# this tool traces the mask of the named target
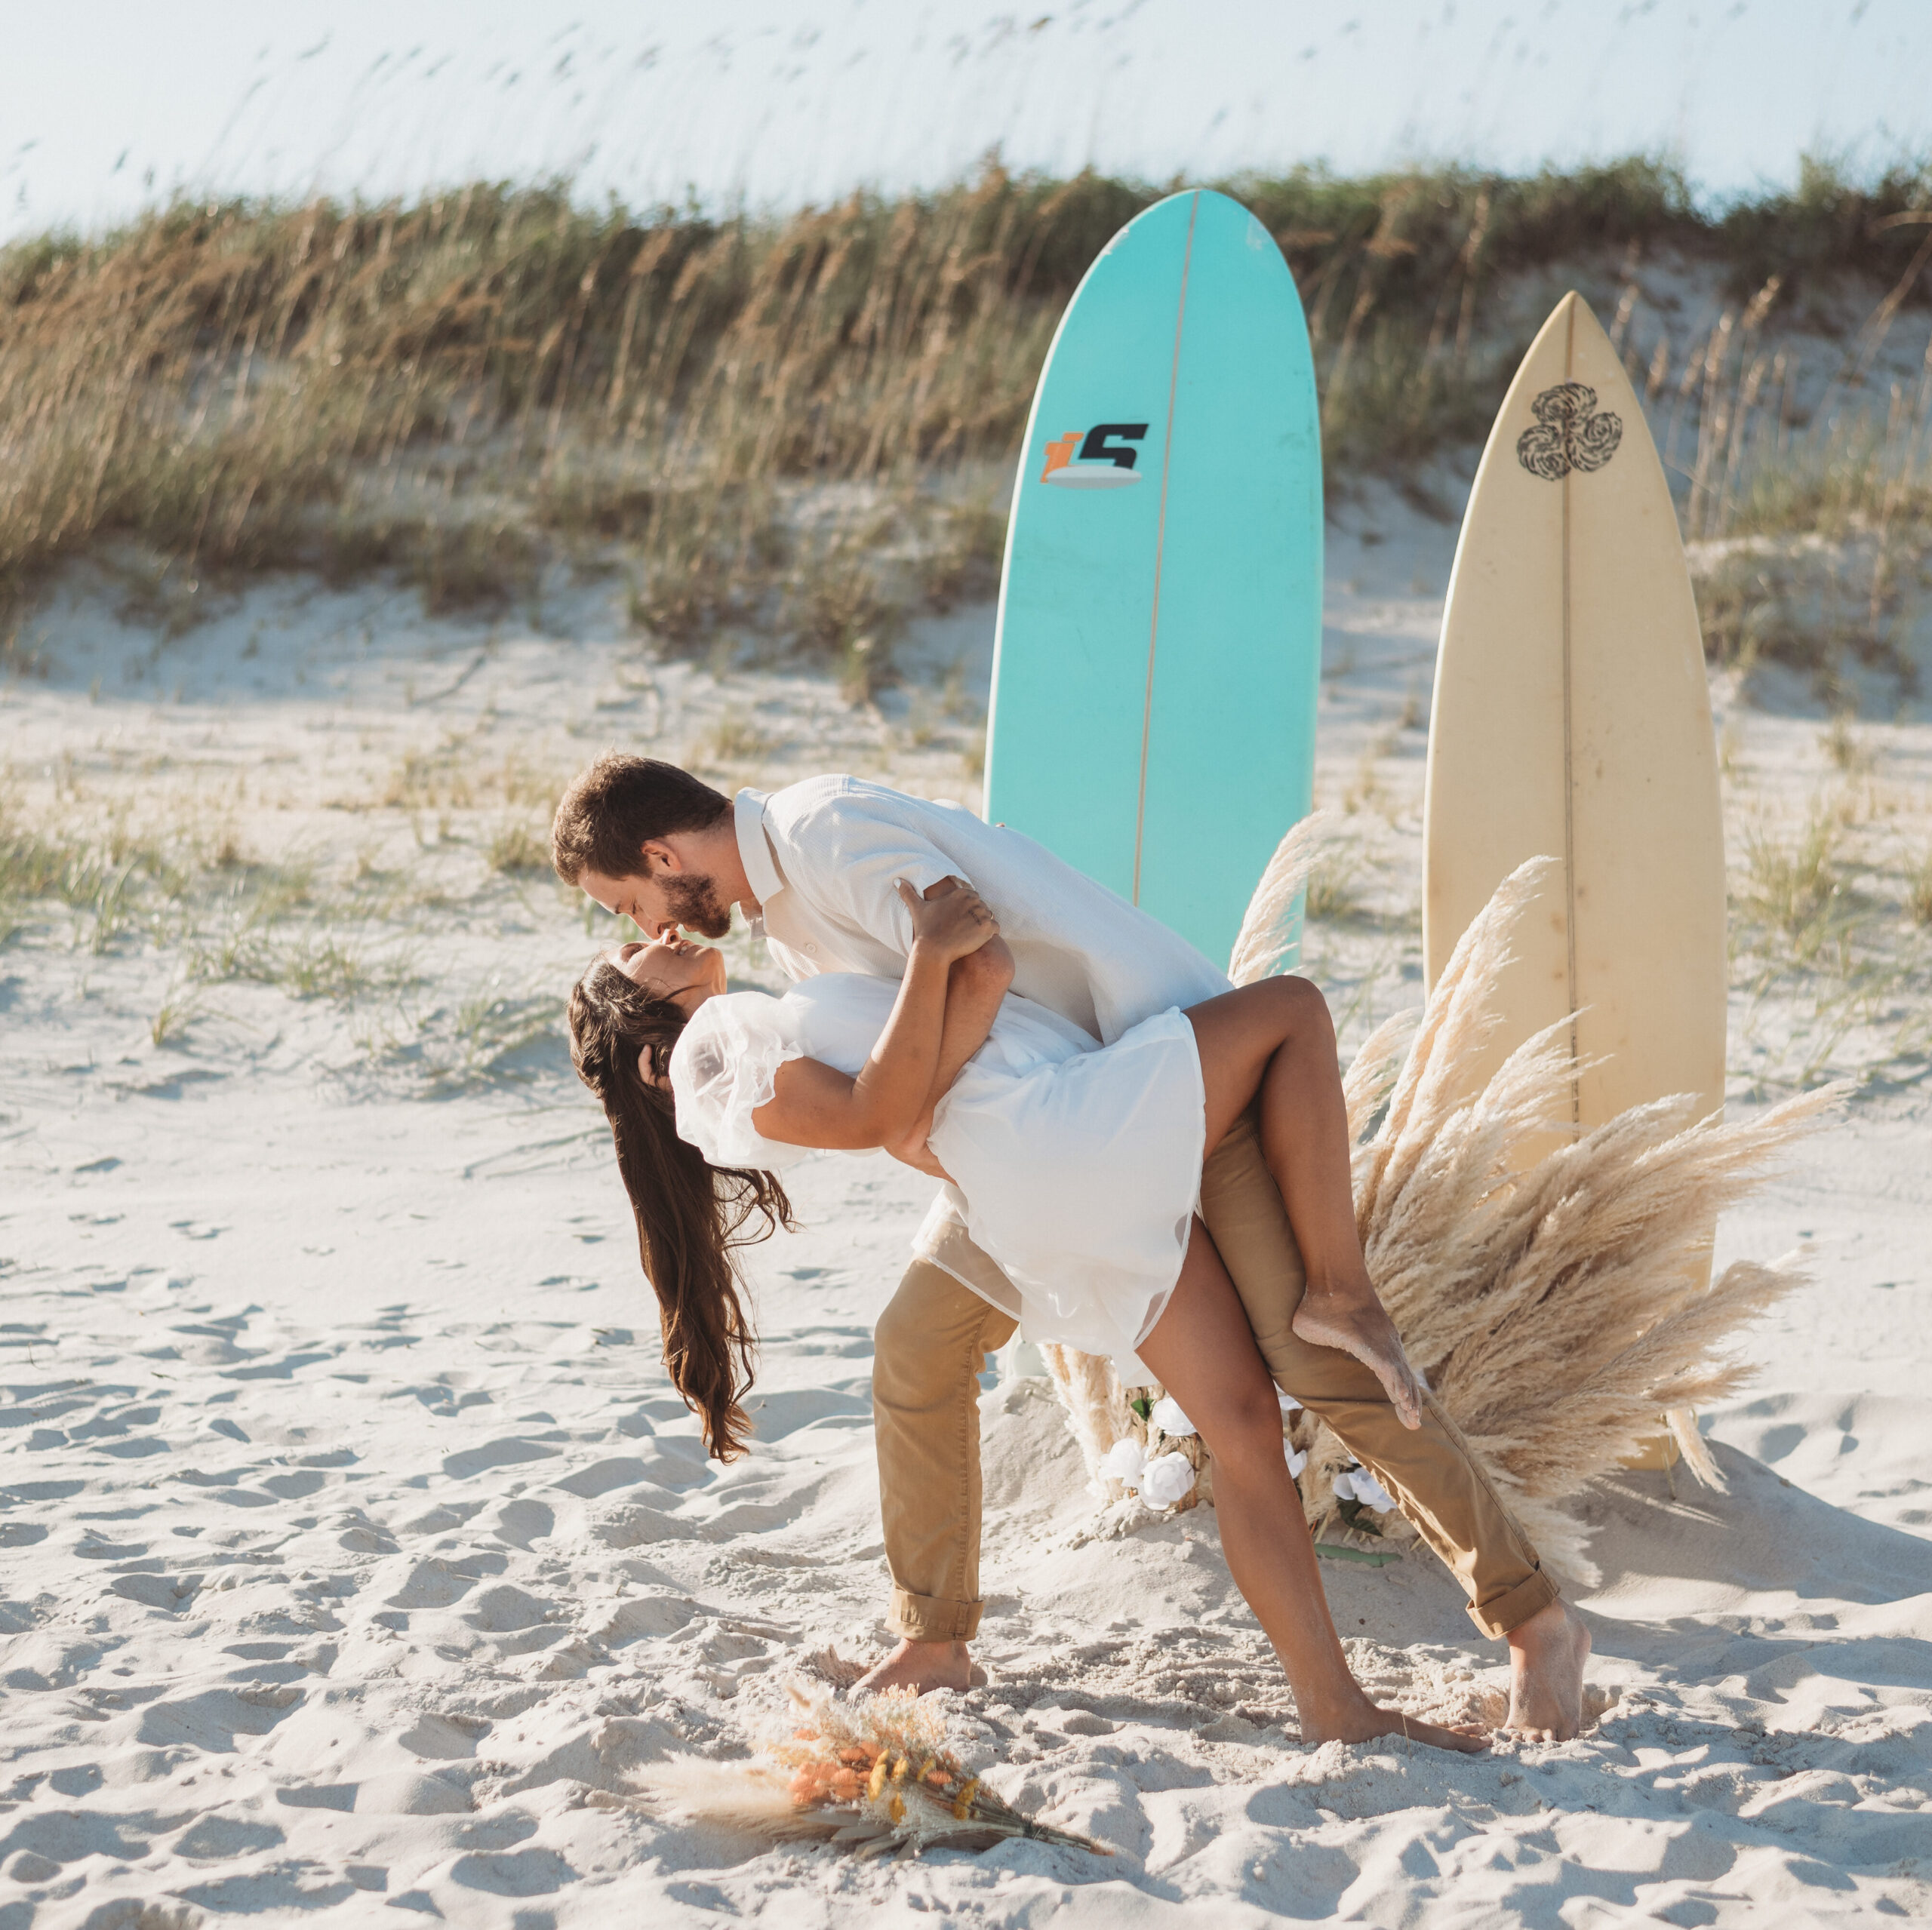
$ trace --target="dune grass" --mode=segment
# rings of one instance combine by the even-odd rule
[[[438,890],[382,869],[368,858],[329,863],[298,853],[276,862],[254,860],[202,810],[156,804],[136,834],[125,816],[66,799],[63,811],[30,822],[14,799],[0,796],[0,943],[54,948],[109,965],[158,960],[167,974],[152,997],[146,1031],[155,1048],[183,1046],[197,1024],[247,1009],[231,994],[254,987],[341,1011],[365,1071],[403,1078],[433,1097],[521,1074],[531,1047],[556,1046],[563,1007],[558,996],[491,979],[467,988],[447,985],[433,952],[445,901]],[[471,917],[526,904],[531,888],[556,893],[543,827],[512,817],[492,833],[474,824],[475,850],[452,845],[445,862],[483,872],[465,899]],[[514,764],[482,771],[475,787],[517,794],[534,781]]]
[[[1921,928],[1932,927],[1932,845],[1908,861],[1905,874],[1906,884],[1904,909],[1911,924]]]
[[[1838,850],[1840,834],[1837,822],[1828,812],[1814,808],[1795,841],[1788,843],[1759,826],[1747,831],[1745,840],[1745,885],[1739,907],[1748,923],[1774,930],[1800,951],[1814,951],[1823,943],[1832,924],[1831,914],[1843,888]]]
[[[1664,443],[1666,465],[1677,469],[1685,492],[1681,518],[1696,554],[1707,653],[1749,672],[1761,659],[1807,672],[1818,697],[1839,708],[1855,702],[1854,671],[1881,672],[1901,698],[1916,693],[1921,675],[1912,643],[1932,580],[1932,352],[1913,381],[1892,380],[1881,390],[1872,378],[1878,355],[1906,302],[1922,300],[1932,258],[1932,213],[1922,207],[1873,217],[1873,232],[1911,236],[1911,256],[1845,345],[1821,398],[1807,408],[1797,401],[1797,370],[1787,352],[1764,342],[1764,321],[1806,259],[1795,235],[1792,260],[1688,346]],[[1679,421],[1695,395],[1695,447],[1678,448]]]
[[[754,764],[774,748],[776,740],[751,716],[734,708],[728,709],[699,740],[696,752],[700,767],[724,769]]]
[[[672,644],[697,641],[726,621],[760,619],[827,653],[882,624],[877,587],[854,557],[900,542],[928,559],[915,587],[943,603],[986,549],[984,505],[953,505],[927,475],[1013,440],[1054,318],[1048,301],[1019,290],[1045,247],[1090,255],[1099,242],[1061,238],[1069,197],[992,177],[932,205],[863,202],[774,225],[580,211],[560,193],[481,188],[404,207],[175,207],[97,243],[17,246],[0,257],[1,582],[22,588],[61,557],[113,536],[133,536],[169,560],[176,597],[192,597],[211,573],[302,564],[336,578],[383,567],[418,584],[432,609],[512,604],[530,594],[546,556],[632,558],[638,616]],[[863,486],[843,515],[798,515],[796,484],[830,476]]]
[[[547,834],[543,825],[515,821],[503,826],[491,836],[485,853],[491,870],[503,874],[541,876],[550,870],[550,849]]]
[[[1855,672],[1878,672],[1902,698],[1918,693],[1921,675],[1912,644],[1932,584],[1932,362],[1912,392],[1895,392],[1884,417],[1847,408],[1798,432],[1782,426],[1767,403],[1735,431],[1735,488],[1715,492],[1703,512],[1704,527],[1718,539],[1701,551],[1700,599],[1709,654],[1749,671],[1762,660],[1807,672],[1818,698],[1839,709],[1855,702]]]
[[[1309,867],[1305,888],[1304,913],[1312,921],[1343,920],[1358,915],[1362,909],[1361,888],[1363,867],[1360,854],[1355,847],[1337,844],[1322,849]]]
[[[1731,1071],[1758,1094],[1802,1089],[1826,1078],[1846,1077],[1881,1085],[1916,1082],[1932,1064],[1932,955],[1924,933],[1932,919],[1932,862],[1883,831],[1894,805],[1858,782],[1869,770],[1839,766],[1838,785],[1815,795],[1798,822],[1747,822],[1734,856],[1730,894],[1730,985],[1741,1001],[1733,1013]]]
[[[1061,181],[1016,178],[992,166],[952,191],[756,220],[578,206],[565,190],[487,185],[384,206],[178,204],[100,238],[47,237],[0,250],[0,605],[21,600],[65,557],[131,541],[149,558],[148,593],[171,625],[192,620],[210,586],[239,571],[301,564],[338,579],[380,568],[417,585],[429,609],[513,607],[534,598],[550,561],[626,571],[636,621],[674,649],[740,626],[837,665],[852,695],[875,688],[905,614],[987,592],[998,565],[1001,493],[1055,319],[1099,248],[1158,191],[1091,174]],[[1852,274],[1888,286],[1917,244],[1926,180],[1905,171],[1862,186],[1813,168],[1795,192],[1704,214],[1668,167],[1634,161],[1522,180],[1453,169],[1341,180],[1315,171],[1229,182],[1284,248],[1309,309],[1333,484],[1377,470],[1403,477],[1431,450],[1481,435],[1521,343],[1489,325],[1494,293],[1512,273],[1589,250],[1674,248],[1719,258],[1744,301],[1777,265],[1789,295],[1812,279]]]

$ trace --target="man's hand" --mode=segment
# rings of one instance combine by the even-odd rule
[[[924,1174],[945,1181],[951,1178],[931,1151],[927,1140],[932,1122],[930,1113],[902,1140],[885,1145],[883,1148],[894,1159]]]

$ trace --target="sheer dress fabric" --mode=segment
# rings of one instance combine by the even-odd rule
[[[795,1163],[810,1149],[764,1139],[755,1130],[752,1115],[774,1096],[777,1072],[784,1064],[808,1056],[792,1025],[769,1008],[786,1003],[760,992],[716,995],[703,1003],[678,1038],[669,1065],[678,1133],[715,1166],[778,1170]]]
[[[952,1178],[951,1201],[973,1239],[1008,1277],[964,1282],[1017,1320],[1025,1336],[1113,1357],[1134,1380],[1150,1378],[1134,1352],[1163,1311],[1179,1274],[1198,1193],[1204,1138],[1204,1091],[1193,1029],[1178,1009],[1155,1014],[1101,1048],[1079,1025],[1026,998],[1009,994],[988,1039],[937,1109],[929,1143]],[[678,1043],[669,1065],[679,1132],[715,1164],[781,1169],[796,1163],[808,1150],[763,1139],[751,1115],[771,1098],[780,1066],[806,1056],[856,1075],[878,1042],[898,992],[895,982],[856,973],[828,973],[808,979],[777,999],[758,992],[715,996],[699,1008]]]

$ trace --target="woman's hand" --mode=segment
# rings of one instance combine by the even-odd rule
[[[914,942],[934,957],[948,963],[975,952],[998,936],[1000,927],[974,888],[955,877],[938,879],[921,896],[906,879],[895,880],[895,887],[910,912]]]

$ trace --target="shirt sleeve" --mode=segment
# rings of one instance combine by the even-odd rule
[[[678,1136],[698,1148],[713,1166],[776,1169],[796,1163],[809,1148],[766,1139],[756,1132],[752,1115],[774,1096],[776,1074],[784,1064],[808,1056],[786,1022],[784,1002],[759,992],[719,995],[705,1001],[688,1023],[672,1053],[669,1068]]]
[[[811,896],[839,917],[906,958],[914,939],[909,911],[894,886],[902,877],[921,893],[943,877],[963,875],[955,862],[916,830],[841,801],[834,825],[796,843],[814,857]]]

